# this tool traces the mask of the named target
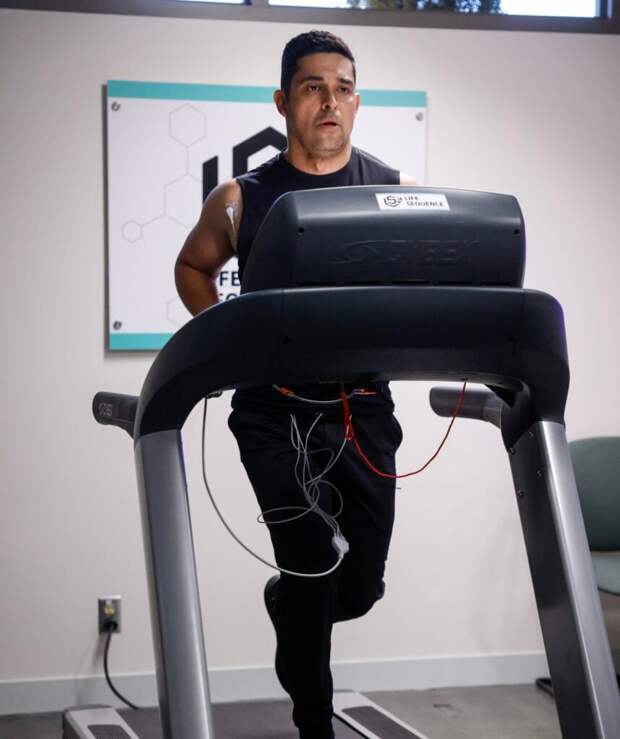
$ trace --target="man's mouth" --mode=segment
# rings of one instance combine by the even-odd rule
[[[334,120],[331,119],[329,120],[320,121],[317,125],[319,127],[339,127],[339,123]]]

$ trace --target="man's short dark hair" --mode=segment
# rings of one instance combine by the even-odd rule
[[[347,45],[342,39],[327,31],[312,30],[292,38],[286,45],[282,54],[281,71],[281,88],[285,95],[289,94],[292,79],[298,68],[298,63],[301,58],[308,55],[318,53],[337,53],[349,59],[353,66],[353,75],[355,81],[355,60],[351,51]]]

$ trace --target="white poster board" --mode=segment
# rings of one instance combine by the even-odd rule
[[[238,86],[109,81],[107,90],[108,304],[108,348],[113,351],[157,350],[191,317],[176,294],[173,271],[175,261],[187,235],[199,217],[204,197],[215,184],[256,167],[275,154],[285,141],[285,123],[272,102],[273,88]],[[426,92],[361,90],[361,104],[352,138],[353,144],[424,183],[426,170]],[[239,291],[236,259],[232,259],[219,276],[220,300],[236,297]]]

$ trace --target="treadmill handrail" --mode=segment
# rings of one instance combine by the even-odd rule
[[[119,427],[126,431],[133,437],[136,413],[138,401],[138,397],[130,395],[106,392],[98,392],[93,399],[92,406],[93,414],[97,422],[104,425],[114,425]]]
[[[511,407],[503,425],[504,443],[509,447],[526,427],[538,420],[562,421],[568,389],[568,364],[562,308],[554,298],[542,292],[512,288],[376,286],[368,287],[289,289],[257,291],[209,308],[180,329],[163,348],[150,369],[139,398],[134,438],[160,430],[180,429],[196,402],[211,392],[239,387],[323,381],[365,382],[381,380],[418,380],[471,381],[503,389],[502,396]]]
[[[484,389],[468,389],[464,394],[462,403],[458,413],[459,417],[486,421],[501,429],[501,422],[502,410],[507,406],[494,392]],[[441,387],[434,387],[430,389],[429,398],[431,407],[436,414],[443,417],[453,417],[461,394],[461,389]]]

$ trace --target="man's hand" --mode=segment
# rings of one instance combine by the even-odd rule
[[[223,266],[236,254],[237,234],[242,212],[242,195],[240,186],[234,179],[219,185],[211,192],[205,201],[199,220],[188,236],[178,256],[175,267],[175,280],[178,293],[187,309],[194,315],[219,302],[217,278]]]

